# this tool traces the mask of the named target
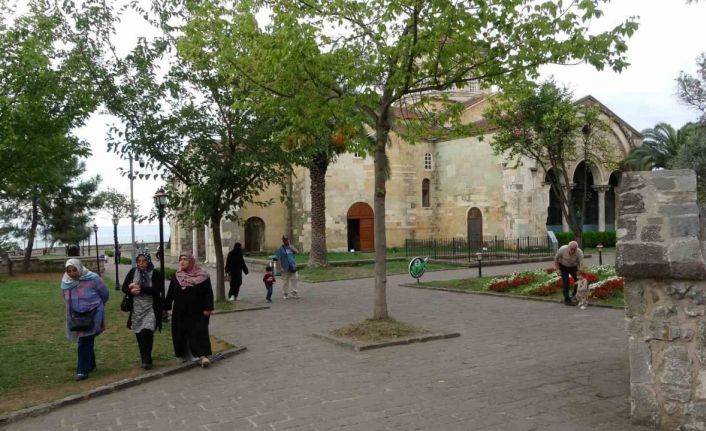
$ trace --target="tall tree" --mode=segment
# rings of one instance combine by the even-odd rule
[[[684,144],[680,147],[678,152],[670,161],[668,167],[672,169],[692,169],[696,172],[697,178],[697,189],[698,201],[702,203],[706,203],[706,126],[698,124],[692,127],[691,132],[686,138]]]
[[[41,197],[39,204],[44,235],[50,237],[53,243],[59,241],[68,244],[77,243],[90,237],[91,232],[87,227],[96,211],[102,204],[101,198],[97,194],[98,185],[101,177],[96,177],[85,180],[81,178],[85,171],[85,164],[74,158],[72,163],[65,172],[65,181],[52,192]]]
[[[268,29],[277,43],[263,46],[257,57],[261,59],[286,59],[288,67],[305,69],[309,79],[319,83],[324,98],[337,98],[356,110],[374,132],[375,140],[374,220],[375,242],[375,296],[373,318],[382,319],[388,316],[386,288],[386,252],[385,207],[387,168],[386,149],[393,126],[395,105],[414,96],[418,97],[411,109],[428,106],[432,98],[440,97],[434,93],[480,80],[485,85],[502,84],[536,74],[537,67],[543,64],[585,61],[600,69],[606,66],[619,70],[626,66],[624,55],[627,48],[624,39],[634,32],[637,26],[632,18],[607,32],[590,34],[586,23],[602,14],[596,1],[569,2],[565,5],[549,2],[539,3],[529,0],[467,1],[429,0],[325,0],[314,2],[306,0],[281,0],[267,2],[273,13],[272,25]],[[428,109],[428,124],[448,127],[458,123],[461,108],[449,105],[447,110]],[[230,50],[222,50],[219,68],[242,74],[248,68],[232,61]],[[221,45],[228,46],[228,40],[243,40],[222,36]],[[268,81],[259,84],[277,89],[275,83]]]
[[[273,141],[277,123],[276,117],[258,110],[259,89],[246,80],[224,74],[212,64],[217,53],[210,41],[202,40],[210,49],[196,51],[183,38],[180,26],[173,23],[187,23],[191,17],[190,10],[169,4],[166,9],[159,9],[147,17],[164,32],[151,41],[142,40],[126,58],[116,58],[113,71],[114,84],[108,88],[106,102],[109,110],[121,119],[122,123],[113,128],[109,148],[121,154],[136,153],[144,156],[149,167],[155,170],[155,175],[169,180],[168,189],[172,214],[187,225],[198,226],[210,225],[216,256],[217,281],[216,290],[218,300],[225,300],[224,265],[221,232],[222,219],[238,220],[238,210],[247,205],[269,205],[269,201],[260,200],[257,194],[272,184],[284,184],[291,171],[287,153]],[[190,34],[198,39],[203,35]],[[248,55],[239,51],[237,55]]]
[[[681,100],[687,105],[697,110],[701,113],[700,121],[706,124],[706,53],[702,53],[697,60],[697,71],[696,75],[691,75],[682,71],[677,79],[678,95]]]
[[[25,253],[24,266],[28,267],[39,222],[40,200],[58,190],[67,180],[66,172],[71,168],[74,158],[89,155],[89,147],[70,133],[73,129],[82,125],[97,105],[93,67],[95,50],[80,37],[80,33],[63,12],[48,1],[34,0],[29,3],[28,12],[11,21],[0,18],[0,93],[0,198],[14,202],[18,207],[27,208],[28,223],[26,234],[28,246]]]
[[[587,173],[592,165],[617,163],[618,157],[608,145],[605,137],[607,128],[601,119],[599,111],[595,107],[573,103],[571,91],[558,87],[552,80],[537,85],[521,86],[495,98],[485,116],[497,130],[489,142],[495,153],[512,160],[525,157],[536,162],[550,180],[550,187],[559,200],[563,216],[578,241],[582,242],[583,224],[587,194]],[[573,182],[569,168],[571,163],[581,160],[586,162],[580,195],[573,195],[569,185]]]
[[[691,122],[685,125],[677,131],[670,125],[666,123],[659,123],[653,128],[646,129],[641,132],[644,138],[642,145],[632,150],[628,156],[622,163],[624,168],[630,170],[651,170],[657,168],[666,168],[670,166],[671,161],[685,144],[688,138],[694,132],[694,126]]]

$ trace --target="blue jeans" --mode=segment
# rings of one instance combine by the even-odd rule
[[[78,338],[78,360],[76,373],[86,375],[91,371],[96,368],[96,364],[94,348],[95,335],[91,335]]]
[[[270,300],[273,292],[273,286],[271,285],[267,286],[266,287],[267,292],[266,299],[269,300]]]
[[[572,277],[576,283],[577,276],[577,267],[569,267],[559,264],[562,281],[562,291],[565,301],[570,301],[569,290],[569,276],[573,276]],[[573,291],[571,297],[576,297],[576,289],[577,287],[575,283],[574,286]]]

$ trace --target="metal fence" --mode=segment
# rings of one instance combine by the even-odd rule
[[[405,239],[405,254],[407,258],[418,256],[423,256],[436,259],[476,261],[480,252],[483,260],[516,259],[528,257],[552,257],[555,251],[548,237],[513,237],[485,236],[482,240],[478,239],[451,238],[417,239]]]

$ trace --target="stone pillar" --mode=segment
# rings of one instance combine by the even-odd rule
[[[192,231],[192,243],[193,241],[192,248],[192,253],[196,261],[198,261],[199,256],[198,255],[198,231],[195,227]]]
[[[652,426],[666,430],[694,431],[706,429],[706,286],[703,248],[706,229],[706,212],[700,211],[696,203],[696,180],[694,172],[689,170],[664,171],[625,173],[618,193],[619,221],[616,269],[625,280],[625,299],[630,365],[631,415],[633,423]]]
[[[598,186],[593,186],[593,189],[597,191],[598,195],[598,232],[605,232],[605,195],[607,190],[608,192],[610,185],[600,185]]]
[[[204,263],[209,263],[210,259],[210,243],[209,239],[210,229],[210,221],[209,224],[205,225],[204,228],[204,237],[205,245],[204,249],[205,249]]]

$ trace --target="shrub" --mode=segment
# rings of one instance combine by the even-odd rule
[[[131,257],[121,257],[120,259],[120,263],[123,264],[131,265],[132,263]]]
[[[109,257],[113,257],[114,255],[113,251],[111,250],[106,250],[105,249],[104,254]]]
[[[167,267],[165,265],[165,271],[164,269],[165,275],[165,281],[166,285],[165,288],[167,288],[169,283],[169,282],[174,275],[177,271],[175,268]]]
[[[594,247],[599,244],[601,244],[606,247],[615,247],[616,243],[616,232],[614,231],[599,232],[591,231],[583,232],[583,247]],[[556,234],[559,246],[565,245],[575,239],[573,232],[560,232]]]

